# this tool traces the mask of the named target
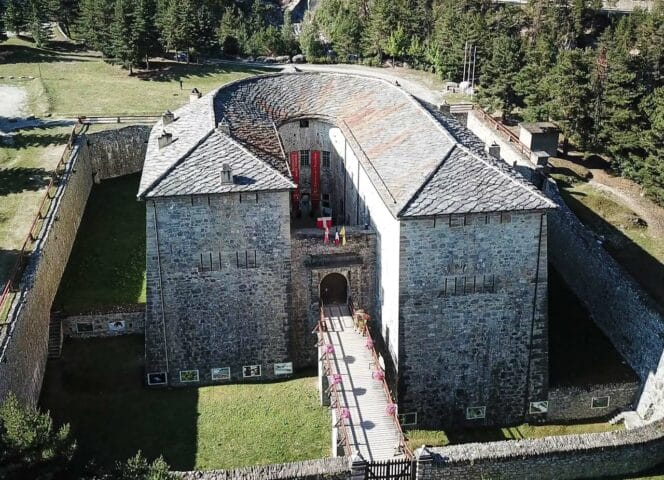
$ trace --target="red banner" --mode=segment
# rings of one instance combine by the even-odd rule
[[[318,212],[320,201],[321,194],[320,183],[321,152],[315,150],[311,152],[311,190],[312,208],[313,212]]]
[[[300,196],[299,183],[300,179],[299,158],[299,151],[290,152],[290,167],[293,181],[297,186],[292,192],[292,200],[293,208],[296,212],[299,210]]]

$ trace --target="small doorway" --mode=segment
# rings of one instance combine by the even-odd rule
[[[323,278],[320,285],[320,298],[323,305],[338,304],[343,305],[347,303],[348,289],[347,281],[345,277],[338,273],[330,273]]]

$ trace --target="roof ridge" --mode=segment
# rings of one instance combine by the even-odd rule
[[[220,137],[225,137],[251,157],[254,160],[268,169],[275,173],[279,176],[284,180],[292,184],[295,189],[297,186],[292,180],[284,175],[271,165],[257,157],[257,156],[242,144],[231,136],[217,131]]]

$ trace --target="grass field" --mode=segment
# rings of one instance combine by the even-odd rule
[[[33,76],[34,80],[21,82],[27,84],[32,113],[39,116],[49,113],[54,116],[99,115],[157,113],[180,106],[188,102],[189,92],[194,87],[205,93],[227,82],[262,72],[260,69],[229,66],[206,66],[171,63],[152,63],[153,71],[129,76],[128,71],[105,62],[95,53],[81,51],[46,49],[38,49],[32,43],[16,38],[12,38],[0,45],[0,76],[8,77]],[[179,88],[183,81],[183,90]]]
[[[166,390],[147,390],[143,384],[143,336],[126,336],[107,339],[83,340],[70,340],[65,343],[61,360],[49,362],[41,399],[41,407],[50,411],[56,423],[69,422],[79,446],[76,463],[80,467],[93,457],[101,465],[110,465],[116,460],[128,457],[140,449],[149,459],[162,454],[171,467],[178,470],[229,468],[258,464],[279,463],[329,456],[330,424],[328,409],[318,405],[316,377],[304,376],[279,382],[245,384]]]
[[[69,314],[103,310],[111,306],[145,303],[145,202],[137,202],[136,195],[141,174],[135,174],[105,181],[93,186],[71,255],[54,304],[55,308],[60,309]]]

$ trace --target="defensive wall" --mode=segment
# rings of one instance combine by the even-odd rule
[[[145,151],[144,139],[149,127],[130,127],[114,131],[80,135],[75,141],[57,183],[57,187],[44,218],[32,250],[26,259],[27,264],[9,310],[5,332],[0,342],[2,357],[0,361],[0,400],[13,391],[21,400],[34,405],[38,401],[46,364],[48,347],[50,310],[70,254],[93,182],[93,176],[96,181],[140,171]],[[115,160],[131,149],[135,149],[129,161]]]
[[[136,305],[141,309],[133,312],[104,313],[68,316],[61,319],[63,332],[64,336],[71,338],[90,338],[105,337],[129,334],[144,334],[144,328],[145,310],[143,305]]]

